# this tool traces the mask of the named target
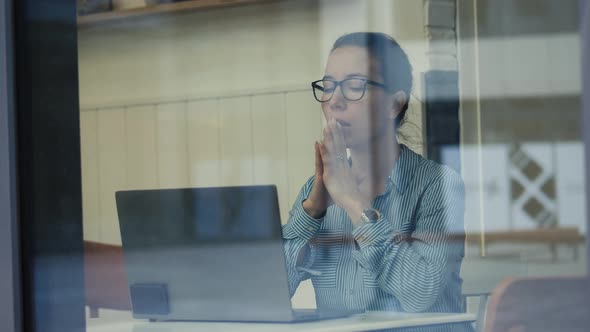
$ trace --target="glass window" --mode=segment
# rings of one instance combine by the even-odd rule
[[[270,328],[259,323],[296,321],[302,307],[306,319],[348,317],[304,324],[312,327],[359,323],[359,330],[408,327],[421,331],[482,331],[491,293],[508,277],[579,277],[587,274],[586,172],[582,126],[581,48],[577,2],[524,1],[332,1],[224,1],[103,0],[77,2],[77,51],[85,323],[87,331],[148,331],[154,327],[175,330],[212,327],[215,321],[224,329]],[[293,325],[276,325],[277,329],[293,329]]]

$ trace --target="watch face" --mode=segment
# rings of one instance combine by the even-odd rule
[[[369,221],[373,222],[378,220],[380,219],[380,215],[378,211],[374,209],[365,209],[363,212],[363,213]]]

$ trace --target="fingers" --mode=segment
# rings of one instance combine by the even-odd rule
[[[326,126],[323,130],[323,139],[321,143],[327,148],[331,151],[333,151],[332,147],[333,141],[332,134],[331,130],[329,126]]]
[[[346,146],[344,140],[343,134],[342,133],[342,129],[341,124],[334,120],[332,120],[331,129],[333,144],[335,151],[342,153],[346,151]]]
[[[320,176],[320,178],[323,174],[323,163],[321,154],[320,149],[320,145],[321,144],[316,141],[314,146],[315,150],[315,170],[316,176]]]
[[[322,211],[316,214],[319,215],[323,215],[328,206],[332,205],[332,201],[325,185],[324,178],[324,163],[322,157],[322,150],[325,154],[325,150],[320,142],[315,142],[314,146],[315,154],[315,179],[311,193],[306,201],[308,206],[311,210],[305,210],[312,215],[315,213],[310,211]]]
[[[317,144],[319,155],[322,165],[322,170],[324,165],[329,160],[328,155],[328,151],[326,147],[324,142],[318,142]]]
[[[333,118],[328,120],[327,126],[323,130],[324,135],[324,139],[321,143],[323,146],[326,152],[323,156],[325,162],[330,158],[334,158],[338,156],[342,159],[342,156],[346,156],[346,147],[340,124]]]

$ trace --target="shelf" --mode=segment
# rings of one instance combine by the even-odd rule
[[[192,0],[180,2],[159,4],[149,6],[130,9],[114,11],[78,16],[78,26],[81,27],[133,18],[145,17],[146,16],[162,14],[178,12],[219,8],[275,1],[277,0]]]

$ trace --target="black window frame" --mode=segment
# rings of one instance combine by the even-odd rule
[[[16,204],[16,223],[19,233],[13,234],[14,246],[19,249],[20,297],[17,330],[25,331],[72,332],[86,331],[83,259],[82,204],[77,52],[77,20],[75,0],[8,0],[7,5],[11,7],[13,46],[6,53],[11,55],[14,60],[14,74],[9,83],[14,89],[14,136],[13,149],[16,157],[14,167],[16,189],[12,197]]]

